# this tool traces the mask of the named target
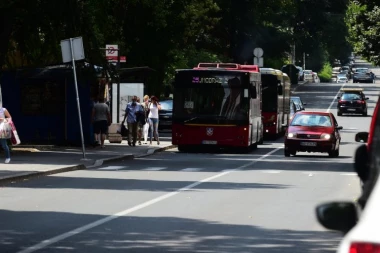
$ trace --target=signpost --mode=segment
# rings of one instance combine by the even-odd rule
[[[119,74],[121,58],[119,54],[119,50],[118,45],[106,45],[106,57],[107,59],[111,59],[112,61],[116,61],[117,59],[117,72],[118,76],[117,85],[117,115],[120,115],[120,73]],[[117,122],[118,124],[120,120],[118,116],[117,118]]]
[[[76,69],[75,61],[78,60],[82,60],[85,58],[84,53],[83,42],[82,37],[75,37],[77,38],[72,38],[64,40],[61,41],[61,46],[63,62],[67,63],[71,61],[73,66],[73,72],[75,84],[76,95],[77,105],[79,120],[80,131],[82,144],[83,159],[86,159],[85,147],[84,140],[82,123],[79,96],[77,80]]]
[[[254,58],[254,63],[252,64],[257,65],[260,67],[263,67],[264,65],[264,58],[262,57],[264,53],[263,49],[261,48],[256,48],[253,50]]]

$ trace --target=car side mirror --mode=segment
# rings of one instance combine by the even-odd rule
[[[360,132],[356,134],[355,137],[355,141],[358,142],[362,143],[366,143],[368,142],[368,138],[369,134],[368,132]]]
[[[336,99],[340,100],[342,98],[338,96]]]
[[[341,126],[337,126],[336,129],[338,130],[342,130],[344,128]]]
[[[356,149],[354,157],[354,167],[355,171],[362,182],[366,182],[368,180],[370,172],[368,161],[368,154],[367,145],[361,145]]]
[[[316,207],[316,213],[319,223],[323,226],[328,229],[342,232],[346,233],[352,229],[356,224],[358,220],[358,216],[357,209],[354,203],[350,202],[332,202],[328,203],[322,204]]]

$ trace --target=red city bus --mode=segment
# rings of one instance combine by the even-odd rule
[[[262,84],[262,114],[264,122],[264,134],[269,137],[277,137],[284,133],[283,124],[288,124],[290,112],[290,78],[286,74],[281,71],[270,68],[262,68],[260,69]]]
[[[172,137],[172,143],[178,146],[179,151],[186,151],[196,147],[230,148],[240,148],[245,151],[249,151],[250,147],[256,147],[258,143],[262,140],[262,123],[260,106],[261,94],[261,82],[260,73],[239,70],[240,66],[236,64],[236,70],[230,69],[224,69],[217,66],[199,66],[195,69],[181,70],[177,70],[174,83],[173,112]]]

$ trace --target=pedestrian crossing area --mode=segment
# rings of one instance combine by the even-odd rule
[[[347,172],[341,171],[343,172],[319,171],[295,171],[289,170],[257,169],[231,169],[209,168],[198,168],[194,167],[184,168],[162,167],[147,167],[139,168],[135,167],[131,168],[128,166],[107,166],[96,169],[102,171],[144,171],[149,172],[168,171],[191,172],[223,172],[240,171],[244,171],[257,172],[257,173],[277,175],[282,173],[286,173],[293,172],[300,173],[306,176],[326,175],[327,174],[336,173],[342,176],[353,176],[357,177],[357,174],[353,172]]]

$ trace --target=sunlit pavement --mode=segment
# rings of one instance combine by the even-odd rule
[[[340,158],[329,158],[327,154],[298,153],[296,157],[284,158],[283,153],[283,139],[264,143],[249,154],[200,154],[194,153],[186,154],[171,150],[148,157],[109,165],[92,170],[71,172],[14,184],[0,189],[1,206],[0,215],[0,252],[206,252],[210,253],[231,252],[334,252],[341,238],[340,234],[327,231],[318,224],[315,217],[316,204],[333,200],[354,200],[359,194],[359,182],[353,171],[352,156],[358,144],[354,142],[354,133],[368,130],[380,84],[360,84],[369,98],[369,117],[349,116],[337,117],[339,125],[343,126]],[[336,115],[336,95],[342,84],[307,84],[299,86],[295,94],[301,96],[307,104],[307,110],[325,111],[329,110]],[[346,87],[357,87],[360,85],[348,83]],[[166,133],[166,139],[171,133]]]

